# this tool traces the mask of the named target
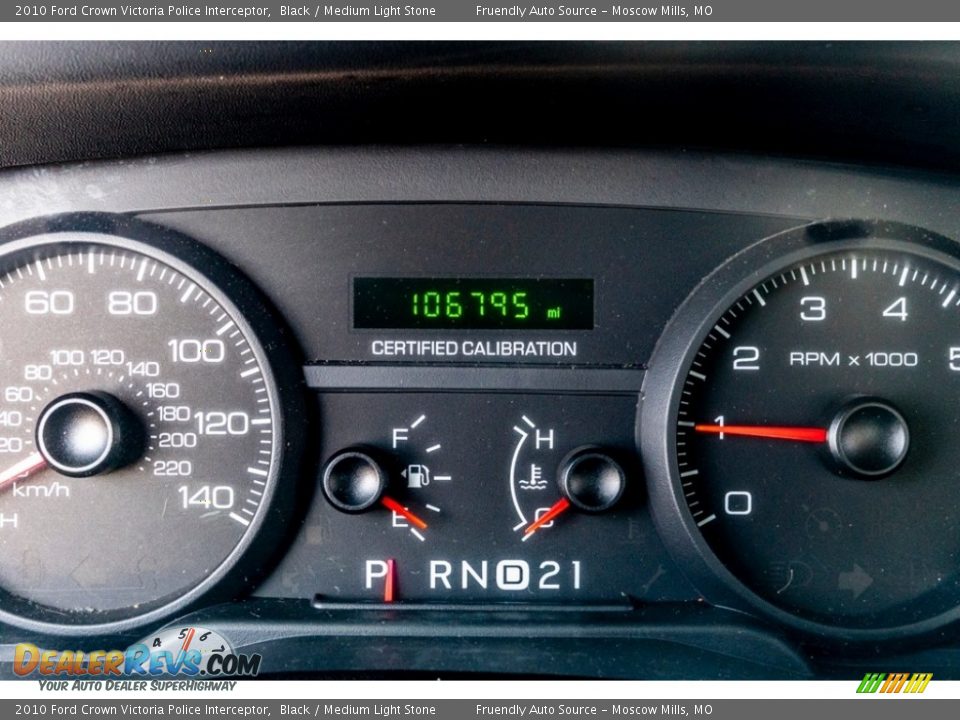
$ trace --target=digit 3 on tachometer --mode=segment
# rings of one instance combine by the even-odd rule
[[[643,417],[643,447],[651,476],[668,474],[672,484],[654,490],[658,517],[671,537],[691,537],[693,544],[676,543],[686,558],[696,552],[707,567],[700,577],[726,578],[726,586],[755,607],[791,616],[808,627],[829,625],[866,632],[876,628],[932,626],[956,612],[960,566],[960,458],[958,400],[960,396],[960,269],[949,242],[897,227],[874,230],[874,237],[815,242],[817,228],[777,238],[735,259],[704,284],[679,313],[652,362]],[[911,243],[885,239],[904,235]]]
[[[175,256],[139,240],[92,232],[57,232],[28,237],[0,246],[0,513],[0,582],[6,611],[35,620],[71,625],[114,624],[167,611],[193,598],[226,576],[262,522],[279,477],[282,426],[277,382],[248,319],[212,280]],[[224,265],[190,242],[170,236],[167,244],[202,262],[207,274]],[[243,281],[230,273],[230,288],[250,293]],[[127,223],[132,235],[148,235],[145,224]]]

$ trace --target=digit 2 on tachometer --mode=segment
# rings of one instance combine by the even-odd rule
[[[809,230],[777,239],[734,260],[688,301],[663,342],[648,379],[649,407],[644,409],[644,433],[662,433],[661,438],[643,437],[651,474],[670,474],[670,498],[659,492],[659,518],[674,512],[716,575],[732,574],[729,584],[751,603],[808,626],[836,626],[866,633],[873,629],[932,625],[954,612],[960,595],[960,496],[957,398],[960,394],[960,268],[947,241],[928,241],[922,233],[896,228],[870,237],[811,244]],[[672,373],[657,362],[664,357],[685,358]],[[769,262],[748,281],[752,256]],[[888,238],[905,233],[910,243]]]

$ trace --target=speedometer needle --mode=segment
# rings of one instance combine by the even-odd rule
[[[35,452],[12,466],[6,470],[0,473],[0,491],[4,490],[18,481],[22,480],[46,468],[47,466],[47,461],[39,452]]]
[[[694,428],[695,432],[702,433],[784,440],[814,443],[823,443],[827,441],[828,431],[824,428],[785,426],[726,425],[696,424]]]

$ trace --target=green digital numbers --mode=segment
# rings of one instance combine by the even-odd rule
[[[477,313],[480,317],[484,317],[486,315],[486,311],[485,294],[481,292],[471,292],[470,294],[472,298],[476,301],[476,307]]]
[[[416,318],[455,320],[471,316],[483,318],[489,315],[502,318],[517,320],[525,320],[530,317],[530,307],[527,301],[528,292],[514,292],[494,291],[488,292],[472,291],[467,294],[457,291],[443,292],[439,290],[429,290],[422,293],[412,293],[411,313]]]
[[[454,319],[462,317],[463,313],[463,306],[459,301],[461,293],[458,291],[455,291],[447,293],[445,303],[445,316],[448,318]]]
[[[522,320],[527,319],[530,314],[529,306],[525,303],[527,295],[527,292],[515,292],[512,297],[512,303],[515,311],[514,318]]]
[[[434,291],[423,292],[422,296],[418,293],[413,294],[413,315],[418,316],[422,314],[423,317],[432,319],[439,318],[441,314],[441,293]]]
[[[467,277],[435,278],[378,278],[354,278],[353,310],[355,327],[359,329],[500,330],[584,330],[593,328],[593,279],[526,278],[473,278]]]

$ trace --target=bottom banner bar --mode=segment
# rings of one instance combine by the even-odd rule
[[[673,718],[700,717],[712,720],[745,720],[775,717],[779,720],[807,720],[812,717],[869,717],[873,720],[902,718],[907,701],[913,703],[909,711],[911,720],[940,719],[956,712],[956,701],[942,699],[916,700],[917,696],[874,696],[891,698],[873,703],[865,699],[831,700],[657,700],[513,701],[470,700],[382,701],[372,702],[346,699],[287,702],[268,700],[255,702],[202,700],[137,701],[133,700],[84,700],[32,702],[0,701],[0,717],[31,716],[67,718],[157,716],[175,720],[231,717],[236,718],[377,718],[399,720],[430,718],[436,720],[463,720],[495,718],[615,718],[658,717]]]

